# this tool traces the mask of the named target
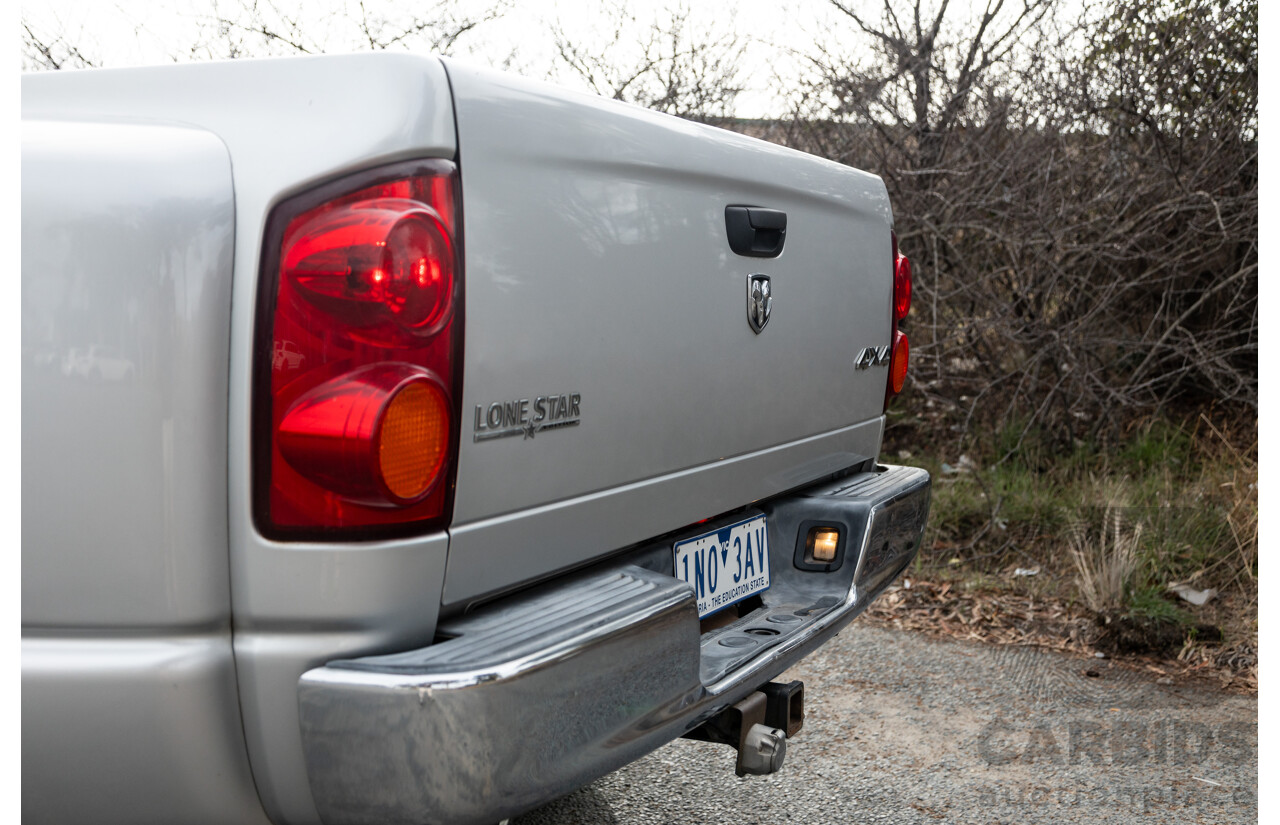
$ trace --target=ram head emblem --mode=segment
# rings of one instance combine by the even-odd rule
[[[759,334],[769,321],[772,303],[771,284],[769,276],[758,274],[748,276],[748,297],[747,311],[749,324],[755,333]]]

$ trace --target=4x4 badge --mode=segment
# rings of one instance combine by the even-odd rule
[[[890,358],[890,350],[889,346],[881,346],[879,347],[866,347],[861,350],[855,358],[854,365],[856,369],[867,369],[873,366],[881,366],[888,365]]]
[[[754,333],[759,334],[767,324],[770,318],[772,302],[771,283],[769,276],[758,274],[748,276],[747,291],[747,309],[748,321]]]

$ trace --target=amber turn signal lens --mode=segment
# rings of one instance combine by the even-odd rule
[[[901,392],[905,384],[905,380],[908,369],[909,353],[908,337],[900,331],[894,331],[893,346],[890,363],[889,388],[891,393],[896,395]]]
[[[812,557],[815,561],[824,562],[834,561],[838,546],[839,534],[836,529],[820,527],[813,529],[811,536]]]
[[[449,409],[443,394],[436,385],[428,382],[409,383],[393,397],[384,410],[378,440],[378,466],[383,483],[392,496],[404,501],[415,500],[427,492],[433,484],[445,460],[449,439]]]
[[[393,505],[403,507],[417,503],[433,489],[445,470],[450,440],[450,406],[446,392],[432,372],[410,365],[390,362],[368,366],[336,377],[299,398],[287,411],[275,434],[284,458],[293,469],[313,483],[349,501],[382,507]]]

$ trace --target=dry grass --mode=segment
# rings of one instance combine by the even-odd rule
[[[1116,498],[1112,497],[1106,506],[1100,526],[1079,524],[1069,531],[1068,548],[1077,572],[1077,583],[1082,597],[1091,610],[1098,614],[1119,612],[1127,603],[1126,598],[1138,565],[1138,551],[1142,537],[1142,523],[1126,526],[1122,514],[1127,508],[1121,507]]]
[[[1233,552],[1223,554],[1219,560],[1206,568],[1206,574],[1224,572],[1230,576],[1229,585],[1244,591],[1257,592],[1256,570],[1258,555],[1259,514],[1257,488],[1258,475],[1256,434],[1251,446],[1242,451],[1202,413],[1199,420],[1216,440],[1230,460],[1216,463],[1222,470],[1222,477],[1216,481],[1219,494],[1224,500],[1225,519],[1234,545]]]

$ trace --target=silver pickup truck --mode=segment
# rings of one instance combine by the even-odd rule
[[[887,193],[879,177],[737,134],[443,59],[381,54],[26,75],[22,88],[22,783],[24,820],[33,823],[473,823],[498,821],[566,793],[683,735],[736,748],[738,773],[773,772],[803,721],[803,686],[770,682],[860,613],[917,554],[928,510],[930,477],[921,470],[877,464],[887,405],[906,377],[910,265],[897,251]]]

